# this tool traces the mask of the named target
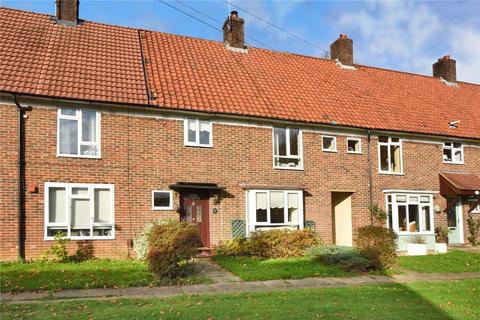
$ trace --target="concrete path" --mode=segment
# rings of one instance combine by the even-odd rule
[[[202,258],[203,259],[196,259],[195,264],[195,268],[199,274],[203,275],[211,280],[215,283],[241,282],[240,278],[229,271],[221,267],[217,264],[211,262],[210,260]]]
[[[351,286],[369,284],[394,283],[409,283],[419,281],[442,281],[472,279],[480,279],[480,272],[470,273],[455,273],[433,274],[411,273],[391,276],[375,275],[368,275],[340,278],[309,278],[290,280],[275,280],[248,282],[239,282],[237,277],[228,275],[230,273],[214,265],[213,267],[205,266],[205,275],[218,273],[217,282],[207,285],[203,284],[183,286],[149,287],[135,287],[118,289],[106,288],[71,290],[64,290],[56,292],[26,292],[15,294],[6,293],[0,296],[0,302],[5,303],[35,303],[56,302],[79,299],[101,299],[138,298],[158,297],[163,298],[184,295],[206,295],[226,293],[257,292],[282,291],[309,288],[321,288]]]

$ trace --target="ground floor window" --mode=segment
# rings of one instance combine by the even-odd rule
[[[56,233],[60,231],[64,232],[68,238],[77,239],[87,239],[108,238],[112,239],[114,236],[114,185],[91,184],[49,183],[45,183],[45,239],[53,239]]]
[[[254,231],[259,228],[276,227],[289,227],[301,229],[303,225],[304,216],[303,211],[303,192],[300,190],[250,190],[248,193],[248,221],[249,231]]]
[[[390,193],[386,195],[387,211],[387,226],[399,234],[433,233],[434,222],[433,211],[433,195],[429,194],[401,193]]]
[[[478,198],[473,198],[473,197],[469,199],[469,212],[472,213],[480,213],[480,199]]]

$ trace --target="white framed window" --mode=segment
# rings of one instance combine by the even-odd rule
[[[114,186],[107,184],[89,184],[55,183],[47,182],[45,185],[45,240],[52,240],[57,232],[64,232],[68,238],[75,239],[114,239]]]
[[[361,144],[361,138],[353,137],[348,137],[347,140],[347,153],[360,154],[362,153]]]
[[[172,210],[173,208],[173,194],[171,190],[154,190],[156,191],[152,191],[152,210]]]
[[[303,198],[303,191],[299,190],[249,190],[247,198],[248,202],[247,214],[248,228],[249,232],[259,229],[281,227],[288,227],[294,229],[303,229],[304,225]]]
[[[302,152],[302,133],[300,129],[296,128],[281,128],[277,127],[273,129],[273,142],[274,168],[287,169],[303,169]]]
[[[212,132],[212,125],[211,121],[189,118],[184,120],[184,143],[186,146],[207,147],[213,147]]]
[[[462,143],[446,142],[443,145],[443,162],[445,163],[458,164],[464,164],[464,152],[463,145]]]
[[[434,228],[433,195],[424,193],[391,193],[386,194],[387,214],[387,227],[399,234],[434,234]]]
[[[335,152],[337,151],[336,142],[336,137],[332,136],[322,136],[322,151],[329,152]]]
[[[68,157],[100,158],[100,113],[94,110],[86,109],[59,108],[57,112],[57,156]]]
[[[379,136],[378,149],[379,171],[380,173],[397,174],[402,174],[403,172],[402,145],[401,140],[395,137]]]
[[[480,213],[480,199],[476,198],[470,198],[469,201],[469,212],[472,213]]]

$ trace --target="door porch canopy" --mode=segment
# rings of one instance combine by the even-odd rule
[[[440,173],[440,194],[443,196],[474,196],[478,197],[480,194],[480,177],[472,174],[464,173]]]

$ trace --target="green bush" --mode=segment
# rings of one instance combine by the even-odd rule
[[[153,273],[162,278],[173,278],[185,275],[186,266],[191,259],[196,255],[198,247],[202,246],[197,225],[184,222],[169,222],[167,223],[154,225],[151,230],[148,249],[147,259],[149,270]]]
[[[398,259],[396,251],[396,243],[397,235],[390,229],[380,226],[369,225],[358,229],[358,234],[356,242],[359,252],[370,261],[370,262],[376,269],[383,270],[395,268],[398,264]]]
[[[133,240],[133,250],[135,253],[135,258],[139,260],[145,260],[147,256],[148,252],[148,244],[151,232],[153,227],[157,225],[177,221],[172,219],[157,219],[147,223],[140,234]]]
[[[77,262],[81,262],[91,260],[95,259],[94,258],[94,249],[93,245],[91,241],[78,241],[77,244],[77,249],[75,254],[72,258],[73,260]]]
[[[274,230],[251,232],[249,239],[242,238],[224,242],[215,252],[218,254],[233,256],[254,256],[262,258],[286,258],[299,257],[303,256],[308,248],[319,245],[320,241],[316,233],[310,230],[297,230],[273,229]]]
[[[469,214],[467,221],[468,231],[469,229],[469,234],[468,239],[473,246],[476,246],[480,244],[480,219],[478,218],[474,218],[472,214]]]
[[[70,241],[66,236],[64,232],[60,231],[55,234],[54,238],[54,242],[52,246],[45,252],[40,256],[40,261],[44,262],[63,263],[70,261],[71,257],[69,256],[67,247]]]
[[[367,272],[374,268],[368,259],[364,257],[361,253],[354,249],[349,247],[335,246],[326,246],[324,247],[320,246],[309,249],[307,255],[323,264],[328,265],[335,265],[339,266],[343,270],[349,272]]]

